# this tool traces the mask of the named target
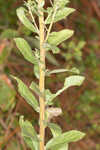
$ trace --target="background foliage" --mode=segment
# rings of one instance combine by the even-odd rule
[[[74,29],[75,33],[70,43],[70,39],[60,45],[61,52],[54,57],[51,53],[48,56],[46,61],[49,69],[54,69],[53,63],[54,65],[55,63],[55,68],[63,66],[64,68],[77,67],[80,69],[82,75],[86,77],[84,84],[79,88],[72,87],[67,91],[60,95],[57,101],[55,101],[55,106],[61,106],[63,110],[63,115],[60,117],[54,118],[53,121],[59,123],[62,127],[64,131],[71,129],[78,129],[85,132],[87,135],[84,140],[81,141],[72,145],[70,145],[70,149],[85,150],[100,150],[100,100],[100,83],[100,54],[99,50],[100,46],[100,4],[98,0],[93,1],[85,0],[71,0],[70,6],[76,9],[76,12],[71,15],[67,21],[67,19],[58,23],[53,26],[54,30],[56,31],[67,28]],[[32,72],[34,69],[37,74],[36,68],[33,68],[31,64],[25,61],[22,56],[17,49],[13,40],[14,37],[21,36],[25,38],[29,42],[33,48],[37,46],[38,48],[38,44],[36,40],[32,38],[32,33],[23,26],[17,19],[16,12],[16,8],[20,6],[24,2],[20,0],[10,0],[6,1],[0,1],[0,146],[1,150],[8,150],[12,149],[17,150],[27,150],[26,146],[21,137],[20,133],[20,129],[18,123],[19,114],[24,115],[26,119],[31,120],[35,127],[38,132],[37,122],[38,116],[31,108],[19,95],[16,91],[16,83],[11,80],[10,74],[20,77],[28,86],[30,84],[33,78],[36,79]],[[56,91],[61,88],[63,84],[63,80],[67,73],[63,73],[59,75],[52,75],[52,79],[48,78],[46,82],[46,87],[50,87],[51,91]],[[49,130],[47,130],[48,138],[51,136]],[[49,6],[48,0],[46,3],[46,7]]]

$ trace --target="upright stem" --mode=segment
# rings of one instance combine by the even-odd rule
[[[45,86],[45,49],[43,48],[44,38],[44,27],[45,29],[44,20],[44,14],[39,7],[39,16],[40,14],[39,19],[39,23],[40,39],[40,63],[39,68],[40,72],[39,87],[41,93],[44,94]],[[44,146],[45,130],[44,122],[45,110],[45,98],[40,96],[39,98],[40,106],[40,121],[39,119],[40,123],[40,150],[44,150]],[[40,4],[45,0],[38,0],[38,5],[41,6]]]

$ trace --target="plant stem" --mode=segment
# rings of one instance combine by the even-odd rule
[[[49,27],[45,41],[46,42],[49,36],[53,23],[57,10],[57,7],[56,7],[53,14],[51,23],[50,23]]]
[[[45,49],[43,48],[44,40],[44,30],[45,26],[44,21],[44,14],[41,10],[40,5],[41,7],[41,3],[45,0],[38,0],[38,7],[40,16],[39,17],[39,27],[40,35],[39,33],[40,37],[40,63],[39,67],[40,73],[39,86],[40,92],[44,95],[45,87]],[[39,99],[40,105],[40,121],[39,119],[40,125],[40,150],[44,150],[45,133],[44,117],[45,115],[45,97],[43,96],[42,98],[40,95]]]

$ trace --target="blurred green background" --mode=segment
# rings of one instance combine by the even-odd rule
[[[75,129],[80,130],[86,133],[86,137],[81,141],[70,145],[70,150],[100,150],[100,0],[71,0],[69,6],[75,8],[76,12],[72,14],[69,18],[64,20],[57,23],[53,26],[53,30],[57,31],[66,28],[74,29],[75,33],[71,40],[66,41],[59,46],[61,50],[60,54],[52,55],[52,53],[49,54],[46,60],[47,64],[47,68],[51,69],[64,67],[65,68],[77,67],[80,71],[82,76],[83,74],[86,78],[84,83],[80,88],[73,87],[69,89],[62,94],[57,98],[55,102],[55,106],[61,106],[63,110],[62,116],[53,119],[52,121],[60,124],[64,131],[66,130]],[[32,80],[36,80],[32,65],[25,61],[23,57],[16,48],[13,38],[19,36],[24,37],[30,43],[33,48],[39,45],[37,43],[34,39],[34,35],[22,25],[17,18],[16,13],[16,9],[23,4],[23,0],[0,0],[0,150],[28,150],[28,149],[21,136],[20,131],[18,120],[20,115],[24,115],[26,118],[32,122],[38,132],[38,128],[37,124],[38,120],[38,116],[19,94],[17,91],[17,87],[15,82],[11,79],[10,74],[20,77],[28,86]],[[64,77],[66,77],[66,73],[63,73],[59,75],[54,75],[46,79],[46,87],[48,87],[54,92],[61,88],[63,84]],[[48,129],[47,130],[47,140],[51,135]],[[48,0],[46,0],[46,7],[49,5]]]

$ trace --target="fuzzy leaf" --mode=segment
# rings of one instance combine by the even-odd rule
[[[57,32],[53,32],[49,35],[48,40],[48,42],[49,44],[57,46],[58,45],[64,41],[68,39],[73,35],[74,31],[73,30],[65,29],[64,30]]]
[[[57,7],[62,8],[69,3],[69,0],[54,0],[54,7],[59,6]]]
[[[37,61],[31,49],[31,48],[27,42],[27,41],[22,38],[16,38],[14,39],[18,48],[24,57],[25,59],[34,64],[38,63],[37,62]]]
[[[85,136],[85,134],[79,131],[73,130],[71,131],[69,131],[62,134],[58,136],[51,139],[46,145],[46,149],[51,149],[62,145],[63,144],[73,142],[75,142],[81,139]]]
[[[64,87],[68,87],[66,88],[73,86],[80,86],[83,82],[85,78],[86,77],[75,75],[68,77],[65,79]]]
[[[49,89],[46,89],[45,92],[46,105],[52,105],[53,104],[52,101],[55,96],[55,95],[54,93],[53,95]]]
[[[21,116],[19,122],[22,132],[22,136],[25,137],[31,138],[37,141],[38,141],[37,133],[36,132],[34,128],[30,122],[26,120],[27,121],[24,121],[23,116]]]
[[[37,79],[39,79],[39,65],[37,63],[35,66],[34,64],[33,72],[34,70],[34,74]]]
[[[24,121],[23,116],[21,116],[19,122],[21,128],[21,132],[23,137],[25,141],[29,147],[36,150],[36,148],[38,150],[37,146],[38,147],[39,140],[36,132],[34,128],[30,122],[26,120],[27,121]]]
[[[61,94],[63,91],[72,86],[80,86],[83,82],[85,79],[85,77],[77,75],[74,75],[66,78],[64,83],[64,87],[58,91],[57,92],[55,95],[55,97]]]
[[[17,15],[19,19],[24,25],[26,27],[33,32],[36,32],[37,34],[37,32],[34,26],[28,19],[25,14],[26,9],[22,7],[21,7],[17,9]]]
[[[31,86],[30,84],[30,89],[32,89],[38,96],[42,96],[42,95],[37,84],[36,83],[32,81]]]
[[[62,131],[62,129],[60,128],[61,127],[54,123],[49,123],[48,126],[50,129],[52,133],[53,137],[57,137],[57,136],[61,135]]]
[[[54,22],[60,21],[61,20],[66,18],[64,17],[66,17],[75,11],[75,9],[66,7],[63,8],[57,11],[56,16],[55,14]],[[50,16],[49,14],[49,18],[48,16],[46,20],[45,19],[45,24],[50,24],[52,20],[52,12]]]
[[[15,80],[16,78],[16,80],[18,84],[18,90],[21,95],[26,101],[27,103],[33,107],[35,111],[39,112],[39,106],[38,102],[34,96],[29,90],[27,86],[19,79],[16,77],[12,76]]]
[[[61,51],[60,50],[57,46],[51,45],[47,43],[46,42],[45,46],[44,46],[47,51],[52,50],[53,54],[57,54]]]
[[[66,143],[59,145],[56,146],[52,149],[50,150],[68,150],[68,144]]]

